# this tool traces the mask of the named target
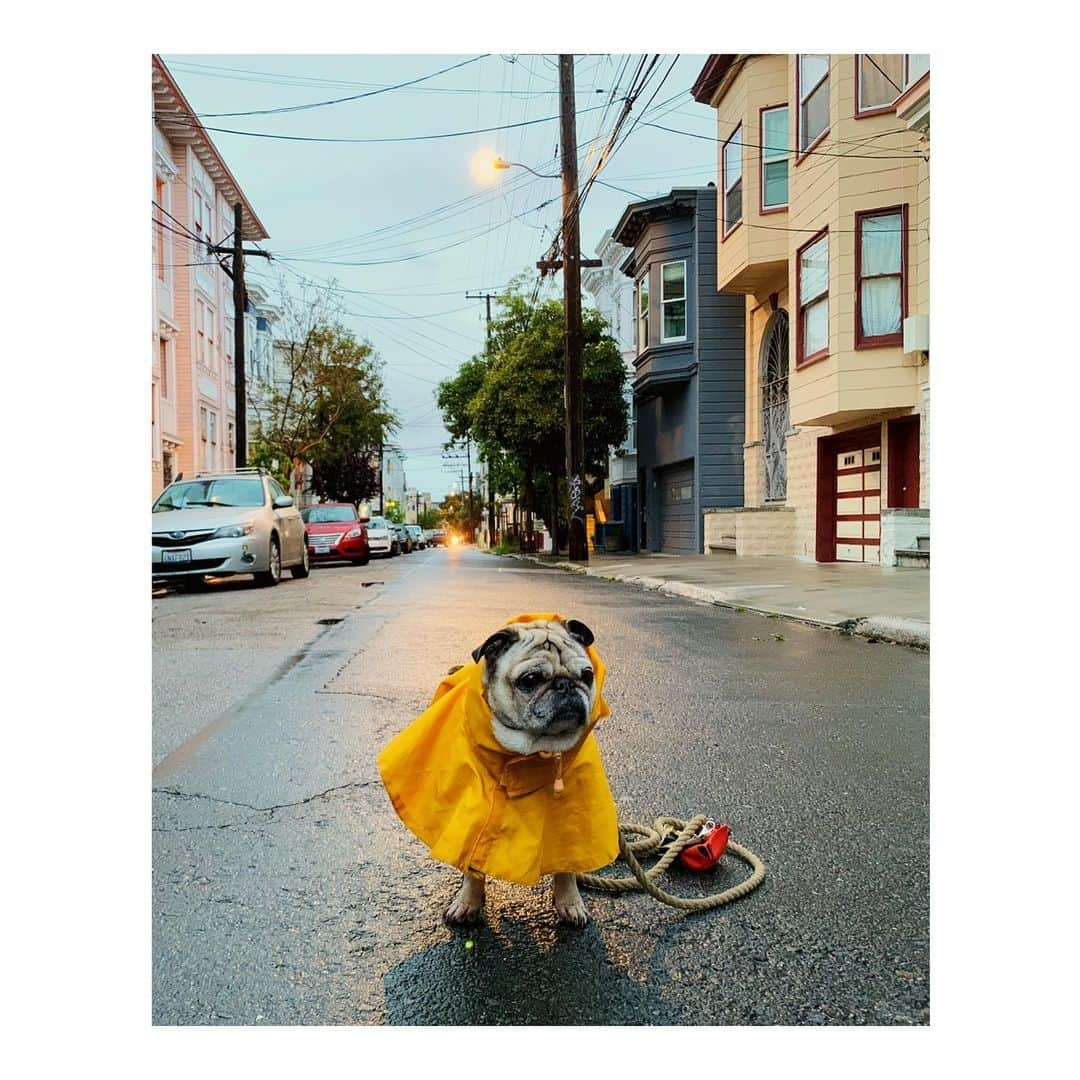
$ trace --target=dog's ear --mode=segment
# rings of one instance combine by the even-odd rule
[[[482,657],[487,661],[489,670],[494,662],[517,638],[517,631],[510,628],[504,628],[491,635],[483,644],[473,650],[472,655],[473,660],[478,663]]]
[[[577,620],[569,620],[565,623],[565,627],[570,636],[586,648],[593,644],[595,639],[593,633],[589,627],[583,623]]]

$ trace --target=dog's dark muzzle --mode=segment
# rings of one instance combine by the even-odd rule
[[[587,720],[587,707],[580,689],[571,680],[559,678],[553,682],[551,690],[553,707],[550,718],[545,727],[545,733],[551,735],[567,734],[576,731],[585,725]]]

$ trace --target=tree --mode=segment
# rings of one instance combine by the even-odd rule
[[[440,519],[440,512],[436,509],[432,508],[427,510],[421,510],[418,515],[418,524],[425,530],[430,530],[438,527]]]
[[[353,502],[352,494],[369,486],[371,479],[363,463],[386,434],[396,428],[396,419],[386,403],[379,360],[369,343],[360,341],[338,321],[342,309],[334,286],[321,290],[304,289],[298,297],[283,288],[282,336],[275,346],[275,376],[271,381],[253,385],[248,399],[255,415],[252,460],[268,464],[276,459],[282,472],[290,465],[288,488],[298,495],[304,465],[321,465],[320,495],[330,491]]]
[[[553,507],[565,467],[564,322],[562,301],[550,299],[534,304],[514,285],[499,300],[501,311],[492,328],[492,353],[481,385],[466,408],[474,438],[483,445],[500,448],[504,464],[512,463],[521,479],[521,499],[527,512],[543,515],[553,533],[558,527]],[[586,472],[600,480],[606,473],[608,447],[623,442],[628,429],[624,391],[626,373],[617,344],[607,335],[602,317],[594,309],[583,312],[583,356]]]

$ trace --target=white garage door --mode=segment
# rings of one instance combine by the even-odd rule
[[[842,561],[879,563],[880,529],[880,515],[881,449],[879,445],[862,449],[845,451],[836,456],[836,560]]]

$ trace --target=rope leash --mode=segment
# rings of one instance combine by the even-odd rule
[[[689,844],[697,840],[698,831],[708,818],[701,813],[688,821],[670,817],[660,817],[650,826],[632,822],[619,823],[620,854],[631,870],[633,877],[611,878],[590,874],[577,874],[577,883],[588,889],[613,893],[642,890],[661,903],[686,911],[700,911],[712,909],[737,900],[753,891],[765,877],[766,867],[753,852],[729,839],[725,853],[730,852],[752,868],[752,874],[743,881],[721,892],[702,897],[687,898],[675,896],[658,887],[654,882]],[[647,871],[640,866],[639,858],[656,852],[664,843],[664,837],[673,833],[677,834],[661,858]]]

